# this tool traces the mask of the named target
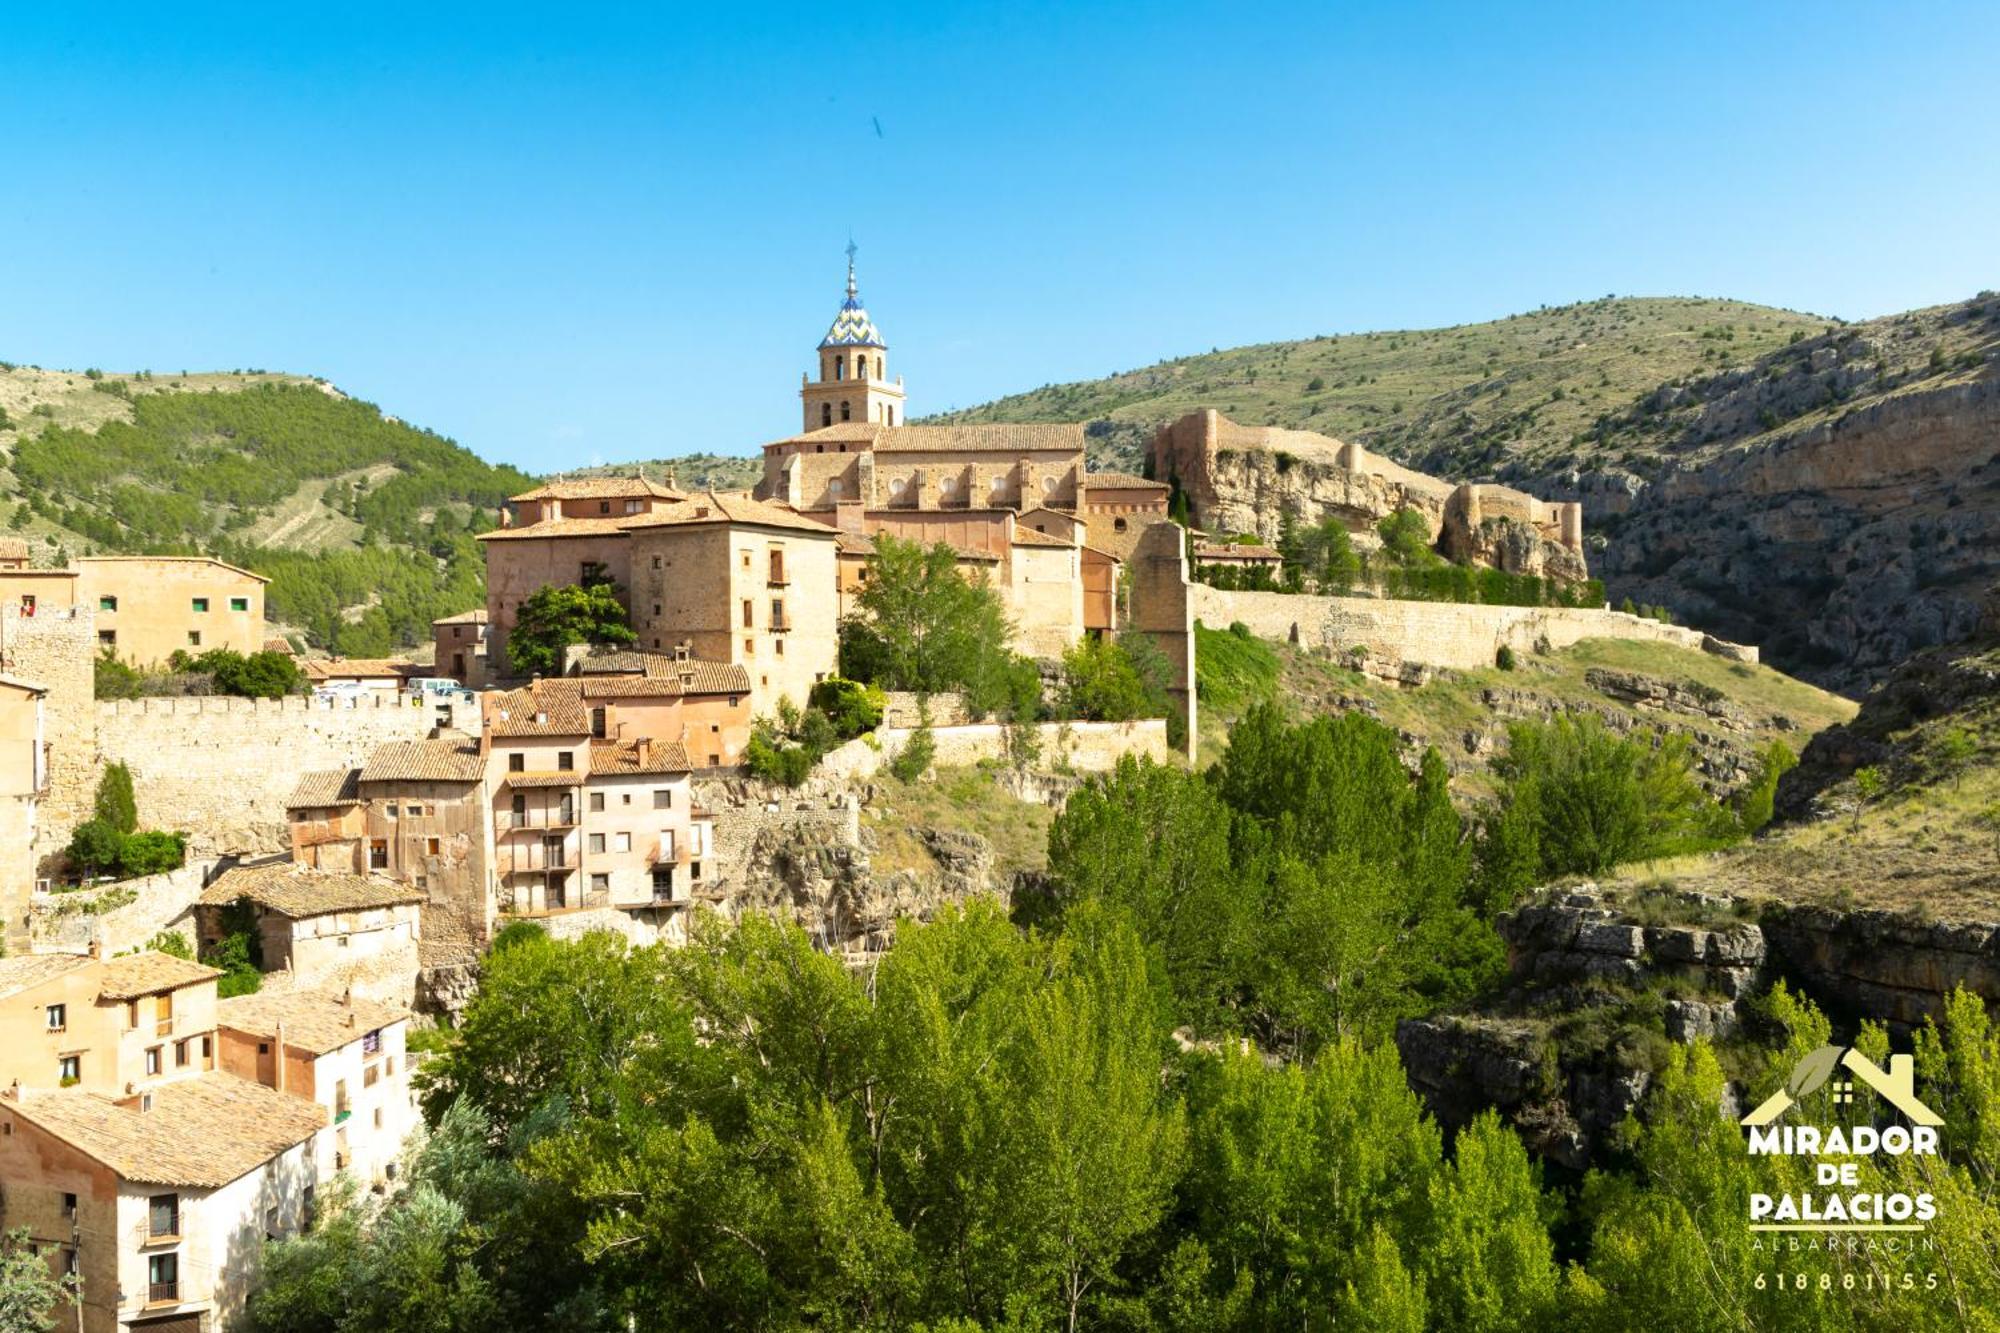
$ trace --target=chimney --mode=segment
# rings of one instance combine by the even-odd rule
[[[691,648],[689,641],[683,640],[675,645],[673,652],[673,660],[678,664],[686,663],[690,660]]]
[[[635,743],[635,750],[638,766],[642,769],[646,766],[650,758],[651,740],[650,736],[640,736]]]

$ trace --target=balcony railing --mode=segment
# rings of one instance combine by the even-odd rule
[[[501,813],[500,820],[502,828],[509,831],[528,829],[561,829],[577,827],[578,813],[574,808],[566,810],[559,808],[517,812],[509,811]]]
[[[148,1305],[176,1304],[180,1301],[178,1281],[171,1282],[153,1282],[148,1284]]]
[[[156,1025],[156,1035],[161,1037],[170,1036],[175,1030],[175,1020],[173,1016],[158,1018]]]
[[[181,1238],[180,1216],[177,1211],[170,1214],[154,1214],[149,1217],[148,1228],[144,1243],[150,1244],[178,1242]]]

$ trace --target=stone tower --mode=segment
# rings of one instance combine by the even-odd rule
[[[804,377],[801,390],[805,431],[846,422],[863,422],[892,426],[905,425],[904,392],[900,376],[892,382],[886,376],[886,345],[858,297],[854,266],[855,248],[851,241],[847,247],[848,270],[845,300],[827,334],[818,347],[818,380]]]

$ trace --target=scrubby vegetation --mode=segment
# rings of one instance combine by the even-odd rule
[[[246,655],[227,649],[215,649],[194,656],[177,650],[162,670],[135,668],[106,652],[93,663],[96,699],[129,699],[152,695],[191,695],[216,694],[258,698],[278,698],[302,690],[306,679],[292,654],[265,649]]]
[[[103,878],[125,879],[177,870],[185,861],[185,835],[178,832],[139,829],[137,807],[130,770],[123,762],[108,764],[100,777],[92,817],[75,827],[64,855],[73,869],[86,881]]]
[[[616,588],[605,581],[584,586],[550,584],[540,587],[520,604],[515,624],[507,639],[508,656],[515,671],[527,675],[560,675],[566,649],[572,645],[628,646],[638,642]]]

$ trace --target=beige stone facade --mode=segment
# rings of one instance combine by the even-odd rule
[[[223,648],[247,655],[262,650],[265,640],[264,577],[208,557],[117,556],[81,558],[76,563],[79,601],[94,608],[98,649],[131,664],[148,667],[162,665],[176,650],[195,654]]]
[[[490,678],[488,651],[488,611],[484,607],[438,619],[433,624],[434,672],[440,676],[448,676],[474,688],[481,688]]]
[[[83,1091],[118,1096],[174,1078],[189,1077],[214,1067],[215,969],[152,951],[111,959],[69,954],[16,955],[0,961],[0,1082],[18,1081],[29,1088],[75,1087]]]

